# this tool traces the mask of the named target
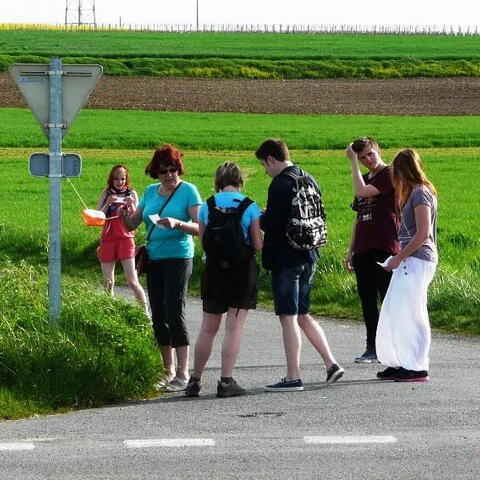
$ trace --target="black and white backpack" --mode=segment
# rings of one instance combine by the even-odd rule
[[[326,215],[322,200],[321,192],[311,177],[302,170],[300,175],[290,172],[283,173],[294,179],[293,194],[290,215],[287,221],[286,228],[286,235],[291,247],[300,250],[309,250],[327,245],[327,232]]]

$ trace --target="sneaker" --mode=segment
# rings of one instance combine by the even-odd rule
[[[282,392],[297,391],[304,391],[303,383],[301,379],[287,380],[285,376],[280,382],[273,384],[266,385],[264,388],[265,391],[278,391]]]
[[[155,389],[160,390],[164,389],[166,385],[174,379],[174,375],[171,375],[165,374],[154,386]]]
[[[384,370],[376,373],[376,375],[379,380],[395,380],[399,374],[400,372],[400,368],[389,367]]]
[[[232,378],[230,382],[226,383],[218,380],[217,389],[217,397],[222,397],[222,398],[234,396],[243,395],[246,393],[244,389],[238,385],[234,379]]]
[[[199,394],[202,387],[202,383],[201,380],[194,380],[191,376],[185,390],[185,395],[188,397],[199,397]]]
[[[340,379],[343,375],[344,373],[344,369],[337,364],[333,364],[327,371],[326,383],[329,384],[333,383]]]
[[[187,380],[185,380],[175,377],[174,379],[169,382],[165,385],[165,391],[172,393],[177,392],[185,391],[188,383]]]
[[[377,356],[375,351],[369,350],[368,349],[360,356],[355,358],[354,362],[357,363],[369,363],[376,362],[378,361]]]
[[[418,371],[408,370],[401,368],[399,372],[395,378],[396,381],[401,382],[428,382],[429,380],[428,371]]]

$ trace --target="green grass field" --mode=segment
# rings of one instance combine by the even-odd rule
[[[320,314],[359,317],[360,313],[353,277],[342,270],[342,262],[348,243],[353,216],[348,206],[352,200],[349,166],[340,147],[346,145],[354,136],[371,133],[382,139],[384,132],[389,148],[384,151],[385,160],[390,161],[401,146],[417,147],[424,159],[428,173],[438,188],[440,197],[439,229],[440,269],[432,289],[431,310],[433,326],[447,330],[480,333],[478,309],[480,303],[478,237],[477,233],[480,214],[472,206],[476,196],[480,156],[477,148],[451,148],[468,144],[478,121],[477,117],[450,118],[428,117],[423,118],[324,116],[280,116],[283,122],[268,115],[178,114],[158,114],[163,120],[157,124],[151,120],[157,116],[151,112],[107,112],[86,110],[67,138],[68,151],[79,151],[84,159],[82,176],[72,181],[89,206],[95,206],[111,164],[125,162],[131,169],[134,186],[141,193],[150,180],[142,173],[154,146],[164,141],[173,142],[186,151],[187,180],[196,183],[204,199],[213,192],[212,179],[216,166],[227,158],[238,161],[249,177],[245,192],[264,206],[269,181],[253,156],[254,148],[273,131],[294,146],[292,158],[318,178],[323,188],[328,215],[330,238],[319,265],[314,300],[313,311]],[[5,180],[6,195],[15,199],[16,207],[5,212],[1,237],[4,253],[15,258],[25,258],[33,264],[47,261],[47,240],[48,180],[41,178],[29,178],[27,171],[27,158],[32,149],[2,149],[2,176]],[[63,254],[65,274],[100,284],[100,273],[95,255],[100,230],[84,227],[80,217],[82,204],[66,180],[63,189]],[[40,131],[25,111],[1,110],[3,124]],[[270,301],[267,276],[262,276],[262,299],[267,305]],[[197,248],[196,268],[191,291],[198,291],[198,277],[201,265]],[[45,143],[40,132],[40,137],[31,136],[31,145],[40,152]],[[125,135],[114,129],[114,125],[130,125]],[[83,150],[84,145],[100,145],[102,150]],[[433,148],[429,133],[436,134],[435,143],[443,146]],[[138,241],[143,238],[145,232],[141,228]],[[23,219],[19,225],[19,210]],[[166,136],[157,137],[161,130]],[[320,148],[326,144],[330,150]]]
[[[144,57],[189,58],[215,58],[282,59],[379,59],[414,58],[425,60],[452,59],[480,59],[480,38],[475,36],[409,35],[371,35],[355,34],[347,35],[325,34],[296,34],[292,35],[274,34],[175,33],[134,32],[70,31],[0,30],[0,51],[5,54],[84,56],[101,56],[113,58]]]
[[[284,34],[162,33],[140,32],[0,30],[0,71],[6,71],[11,63],[47,63],[52,55],[61,56],[66,63],[102,63],[107,75],[146,75],[170,77],[177,76],[219,78],[380,78],[480,76],[480,37],[470,36],[417,35],[299,34]]]
[[[65,151],[81,148],[112,149],[143,149],[150,150],[162,142],[172,142],[184,149],[209,151],[226,150],[254,150],[263,139],[274,134],[284,139],[292,149],[314,150],[343,149],[352,138],[368,134],[382,139],[382,145],[387,148],[403,148],[407,146],[427,148],[438,147],[444,148],[480,146],[480,116],[449,116],[439,117],[419,116],[323,115],[205,113],[138,111],[83,110],[75,121],[64,142]],[[0,147],[47,148],[48,142],[29,110],[0,108],[0,122],[3,134],[0,138]]]

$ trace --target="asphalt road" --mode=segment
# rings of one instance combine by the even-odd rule
[[[281,378],[286,373],[279,322],[272,313],[260,310],[250,313],[235,377],[249,392],[243,397],[224,399],[215,398],[216,381],[219,375],[219,347],[222,331],[204,377],[204,394],[198,399],[188,399],[182,394],[171,394],[151,400],[65,414],[0,423],[0,480],[89,479],[284,479],[457,479],[480,479],[480,339],[434,334],[432,345],[431,381],[427,384],[406,384],[376,381],[375,375],[380,365],[356,365],[352,359],[363,350],[363,325],[358,323],[326,319],[321,320],[337,360],[346,368],[346,375],[336,384],[326,387],[324,366],[306,338],[302,355],[302,376],[307,388],[304,392],[280,393],[263,392],[262,385]],[[188,320],[194,340],[201,320],[201,302],[191,298],[188,304]]]

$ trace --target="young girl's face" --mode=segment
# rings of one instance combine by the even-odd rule
[[[116,189],[120,189],[124,188],[127,180],[127,173],[125,169],[121,168],[120,168],[118,169],[117,169],[113,177],[113,184]]]

